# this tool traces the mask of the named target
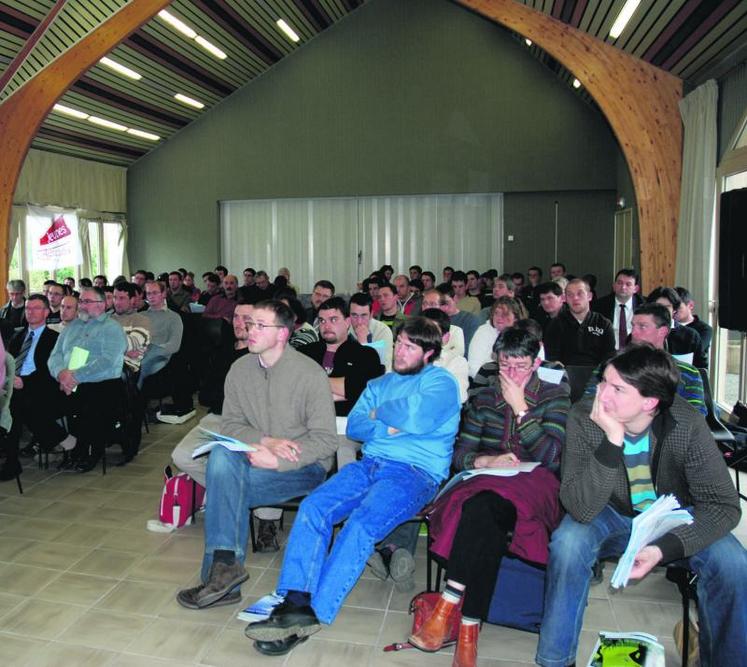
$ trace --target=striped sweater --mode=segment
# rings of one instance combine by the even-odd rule
[[[525,398],[529,411],[518,425],[512,409],[504,400],[501,394],[500,384],[482,389],[473,397],[455,448],[454,467],[458,470],[474,468],[474,460],[480,455],[494,455],[512,452],[522,461],[538,461],[553,472],[558,471],[561,450],[565,437],[565,425],[570,406],[568,386],[564,384],[556,385],[540,381],[535,372],[525,388]]]

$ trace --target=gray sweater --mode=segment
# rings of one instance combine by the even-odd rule
[[[738,523],[741,513],[737,494],[722,457],[702,415],[677,395],[672,407],[656,416],[652,424],[651,443],[651,462],[652,476],[657,496],[673,493],[682,506],[690,508],[695,520],[692,524],[678,527],[653,543],[663,551],[663,563],[691,556],[730,532]],[[633,516],[628,479],[623,458],[623,449],[608,442],[602,430],[589,418],[593,397],[586,397],[571,409],[566,428],[566,441],[562,458],[560,499],[566,510],[579,522],[588,523],[608,504],[624,515]]]
[[[225,396],[222,415],[221,432],[249,444],[257,443],[264,435],[293,440],[301,445],[300,461],[296,462],[279,459],[279,472],[297,469],[318,461],[327,471],[331,468],[338,445],[334,405],[328,380],[323,368],[288,345],[279,360],[270,368],[263,368],[259,362],[259,355],[251,353],[237,360],[231,367],[225,380]]]

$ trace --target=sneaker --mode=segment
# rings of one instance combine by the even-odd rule
[[[201,609],[213,605],[233,592],[236,597],[236,601],[240,600],[240,592],[232,590],[249,578],[249,574],[239,562],[230,565],[220,562],[214,562],[211,567],[207,583],[196,587],[180,591],[177,595],[177,600],[180,605],[192,609]]]
[[[307,605],[298,606],[286,600],[275,607],[268,619],[249,624],[244,631],[246,636],[257,641],[266,642],[274,642],[280,640],[285,640],[295,635],[299,638],[307,637],[321,630],[321,624],[311,606]]]
[[[396,592],[408,592],[414,590],[415,586],[415,580],[414,576],[415,570],[415,562],[413,557],[407,549],[403,548],[398,548],[392,553],[389,568],[390,575],[394,582]]]
[[[275,522],[271,520],[264,520],[260,519],[258,523],[258,533],[256,541],[258,553],[269,553],[279,551],[279,544],[277,538],[277,528]]]
[[[367,562],[367,565],[374,576],[381,580],[386,580],[390,574],[390,564],[392,556],[392,552],[388,549],[384,549],[380,550],[375,550]]]

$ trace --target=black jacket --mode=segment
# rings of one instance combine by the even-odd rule
[[[606,296],[598,299],[592,303],[591,309],[595,312],[599,313],[612,322],[614,322],[616,304],[614,292]],[[639,294],[634,294],[632,298],[633,300],[632,307],[634,312],[638,306],[642,305],[643,301]],[[628,323],[628,329],[630,329],[630,323]]]
[[[349,337],[337,350],[334,356],[334,365],[329,377],[345,377],[345,401],[335,401],[336,416],[347,416],[365,388],[368,381],[383,374],[384,370],[378,354],[373,348],[364,346]],[[327,346],[323,340],[299,347],[298,351],[314,360],[321,366]]]
[[[48,360],[60,334],[46,326],[41,334],[34,353],[34,359],[36,370],[33,374],[35,391],[39,392],[39,401],[46,403],[51,402],[57,405],[63,395],[60,391],[58,381],[51,376],[48,367]],[[27,334],[28,325],[23,330],[16,333],[12,338],[8,346],[8,352],[17,358]],[[20,374],[20,368],[16,368],[16,373]],[[30,387],[30,383],[25,384]]]
[[[562,312],[550,322],[544,334],[544,342],[547,361],[559,361],[568,366],[595,366],[604,361],[615,352],[614,334],[611,323],[607,318],[598,313],[590,311],[580,325],[571,312],[567,310]]]
[[[707,368],[708,364],[707,356],[704,356],[702,342],[700,336],[696,330],[687,326],[677,324],[671,330],[666,339],[666,348],[672,354],[679,355],[693,353],[693,365],[698,368]]]

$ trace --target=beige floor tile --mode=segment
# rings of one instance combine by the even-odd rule
[[[92,547],[64,543],[42,542],[37,542],[29,545],[15,557],[15,561],[28,565],[43,567],[52,569],[67,570],[76,562],[92,551]]]
[[[618,629],[616,617],[612,609],[612,603],[608,600],[589,598],[587,607],[584,614],[583,625],[583,629],[595,631],[602,630],[611,630],[613,631]]]
[[[195,623],[181,622],[177,624],[168,619],[150,620],[144,631],[134,638],[128,647],[126,651],[154,657],[181,660],[195,661],[199,658],[218,634],[219,630],[217,626],[201,623]]]
[[[185,537],[179,536],[172,534],[171,539],[158,548],[156,552],[158,556],[170,557],[182,559],[188,559],[194,561],[201,562],[204,550],[204,539],[202,535]]]
[[[121,491],[112,494],[102,506],[105,509],[109,508],[114,510],[123,509],[140,511],[150,508],[157,507],[160,498],[154,498],[149,494],[136,493],[125,491]]]
[[[224,630],[214,639],[210,642],[202,656],[200,664],[215,667],[235,667],[239,665],[263,665],[278,667],[285,665],[285,659],[280,657],[272,657],[264,656],[256,651],[253,647],[253,642],[244,635],[243,626],[239,628],[230,627]],[[326,663],[320,662],[316,665],[326,665]]]
[[[27,601],[17,608],[10,617],[6,618],[3,624],[5,631],[25,636],[43,639],[53,639],[57,637],[78,618],[84,613],[85,609],[81,607],[42,600],[32,599]]]
[[[107,500],[107,494],[102,494],[101,489],[95,488],[90,488],[90,485],[75,489],[69,489],[62,498],[66,503],[76,504],[88,507],[100,507]]]
[[[14,667],[32,664],[27,661],[30,655],[40,647],[44,646],[45,642],[40,640],[0,632],[0,664],[10,667]]]
[[[345,606],[356,607],[362,607],[372,609],[386,610],[393,588],[392,583],[383,581],[376,579],[359,579],[345,601]]]
[[[71,625],[61,637],[61,641],[66,643],[116,651],[123,651],[132,641],[153,620],[146,617],[94,609],[84,613]]]
[[[15,608],[27,599],[24,596],[7,594],[8,593],[0,593],[0,619]],[[0,620],[0,629],[2,626],[2,621]]]
[[[56,642],[52,642],[33,651],[28,658],[28,664],[34,667],[104,667],[110,665],[116,654],[110,651],[80,646],[71,646]]]
[[[613,601],[618,598],[624,600],[642,600],[667,603],[678,604],[680,600],[680,596],[676,585],[666,579],[666,568],[657,568],[641,580],[636,581],[632,581],[622,590],[613,592],[610,597]]]
[[[169,539],[171,535],[149,532],[144,527],[139,530],[128,530],[122,529],[109,531],[103,533],[99,544],[103,548],[137,552],[143,555],[148,555],[153,553]]]
[[[201,567],[199,561],[171,558],[155,555],[144,558],[126,574],[128,579],[163,583],[182,584],[191,580]]]
[[[38,543],[30,539],[8,536],[3,536],[0,539],[0,561],[8,563],[15,561],[16,557],[30,546]]]
[[[93,576],[69,572],[66,572],[60,577],[40,590],[35,597],[45,600],[88,606],[103,598],[117,583],[116,579]]]
[[[93,548],[99,545],[108,534],[106,530],[83,523],[74,523],[65,527],[56,535],[46,540],[53,543],[59,543],[70,544],[89,547]]]
[[[368,663],[370,667],[451,667],[453,658],[453,655],[444,653],[427,653],[414,649],[409,649],[397,652],[389,652],[385,653],[378,649],[373,652],[370,662]]]
[[[536,634],[510,628],[485,624],[480,634],[479,643],[479,652],[481,657],[486,658],[520,661],[531,659],[535,655],[538,638]]]
[[[658,637],[671,637],[674,625],[681,619],[681,606],[642,601],[614,600],[613,609],[621,631],[631,631],[642,630]]]
[[[389,611],[386,615],[380,634],[377,640],[377,645],[380,649],[390,644],[406,642],[412,628],[413,616],[403,612]]]
[[[89,508],[85,517],[80,520],[86,524],[93,527],[97,527],[103,530],[116,530],[125,527],[129,521],[140,516],[141,512],[137,510],[119,509],[106,509],[101,507],[97,508]]]
[[[366,665],[376,650],[373,646],[332,641],[321,639],[312,638],[292,651],[286,663],[287,667],[315,667],[322,664],[326,667],[350,667],[350,665]]]
[[[343,607],[334,623],[329,626],[325,626],[319,634],[320,639],[341,641],[371,645],[375,644],[381,630],[384,618],[384,612],[352,607]]]
[[[6,593],[29,596],[33,595],[53,580],[57,578],[61,575],[60,571],[27,566],[22,564],[15,563],[5,565],[0,568],[0,590]]]
[[[98,512],[97,508],[80,504],[72,503],[61,500],[51,504],[40,513],[36,514],[37,518],[67,523],[74,522],[85,522],[92,516]]]
[[[142,558],[139,554],[112,550],[99,549],[95,549],[87,556],[74,565],[71,569],[76,572],[100,576],[119,578],[123,576],[129,568],[130,568]]]
[[[0,513],[4,514],[20,516],[33,516],[47,508],[53,501],[47,498],[39,498],[27,497],[25,493],[23,496],[20,495],[8,497],[0,502]]]
[[[5,536],[11,536],[41,540],[45,540],[59,534],[60,530],[71,523],[70,521],[50,520],[39,518],[15,517],[7,522],[3,534]]]
[[[125,580],[120,582],[102,599],[95,605],[96,608],[127,613],[145,615],[155,615],[161,607],[174,598],[174,587],[169,584],[158,584],[150,582],[138,582]]]
[[[140,655],[122,653],[115,656],[109,667],[190,667],[192,663],[151,658]],[[275,667],[280,667],[277,663]]]

